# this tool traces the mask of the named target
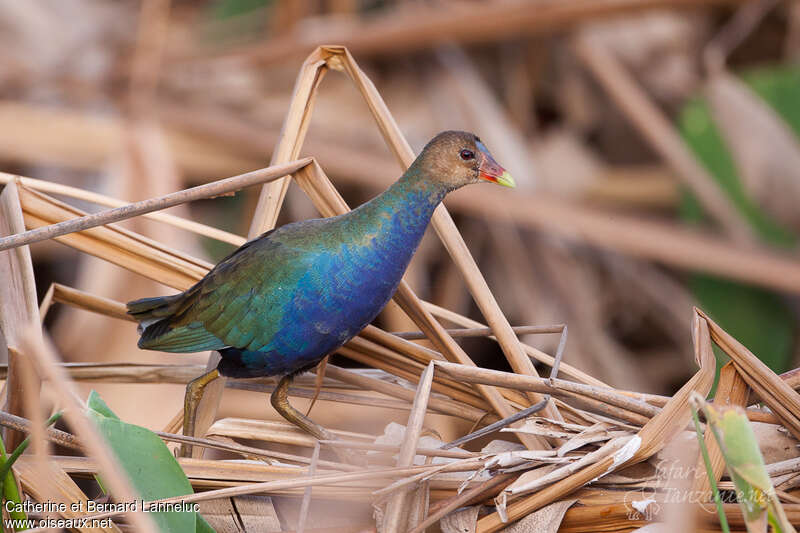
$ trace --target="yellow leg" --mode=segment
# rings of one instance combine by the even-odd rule
[[[282,377],[271,396],[271,403],[278,413],[288,421],[307,432],[319,440],[335,440],[334,436],[324,428],[314,422],[290,405],[288,398],[288,389],[293,378],[292,374]]]
[[[184,413],[183,434],[189,436],[195,436],[195,423],[197,408],[203,396],[205,389],[209,384],[220,376],[219,371],[215,369],[207,373],[198,377],[187,384],[184,405]],[[182,444],[180,456],[187,457],[191,455],[191,446],[186,444]]]
[[[273,392],[270,399],[271,403],[278,413],[291,423],[312,435],[318,440],[336,440],[335,436],[323,427],[315,423],[306,416],[291,406],[288,400],[288,388],[294,376],[288,375],[282,378]],[[356,453],[344,449],[334,448],[334,452],[339,458],[341,462],[358,465],[365,465],[366,463],[363,457]]]

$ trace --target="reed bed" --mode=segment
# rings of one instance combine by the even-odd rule
[[[584,33],[572,39],[569,47],[675,176],[694,193],[720,230],[714,234],[633,214],[608,215],[593,207],[529,193],[501,197],[493,190],[479,196],[460,195],[437,208],[431,224],[445,258],[443,283],[462,283],[482,321],[469,316],[469,305],[446,306],[416,293],[410,270],[387,310],[393,328],[371,325],[336,352],[348,366],[323,361],[312,374],[297,377],[288,395],[310,400],[309,410],[321,411],[336,440],[318,441],[286,422],[226,414],[220,406],[225,395],[263,404],[278,382],[273,379],[220,379],[209,387],[197,413],[194,435],[183,435],[181,402],[161,406],[166,424],[153,432],[175,453],[184,444],[192,453],[177,460],[195,493],[145,501],[143,511],[168,503],[199,503],[200,513],[217,531],[443,533],[631,531],[656,523],[689,531],[724,531],[713,501],[713,485],[727,497],[722,505],[730,531],[746,531],[749,518],[730,496],[736,490],[722,451],[709,429],[703,438],[711,466],[706,468],[693,424],[691,398],[713,396],[712,407],[741,409],[752,424],[772,485],[790,524],[800,525],[800,368],[778,375],[699,307],[658,308],[668,326],[679,325],[676,342],[692,350],[684,365],[691,375],[670,395],[636,390],[613,346],[603,334],[585,337],[581,343],[609,354],[609,364],[621,369],[617,388],[573,359],[565,348],[573,323],[512,324],[450,212],[493,217],[511,229],[491,245],[512,255],[525,246],[519,230],[529,228],[676,268],[702,271],[792,294],[800,293],[800,271],[795,255],[755,243],[752,229],[682,143],[674,128],[614,57]],[[299,69],[279,134],[262,139],[262,130],[192,102],[171,106],[165,128],[132,142],[154,166],[166,144],[175,144],[181,165],[200,173],[231,168],[230,157],[184,135],[186,131],[226,131],[254,163],[267,142],[273,154],[268,167],[186,188],[175,186],[134,203],[74,186],[0,172],[0,329],[9,360],[0,370],[5,400],[0,415],[4,447],[10,452],[27,436],[32,447],[12,465],[21,499],[79,505],[98,500],[97,476],[116,502],[140,500],[124,469],[88,415],[87,387],[123,387],[130,402],[144,401],[156,385],[184,385],[217,363],[218,353],[188,362],[98,362],[63,358],[45,325],[55,311],[78,310],[100,328],[134,328],[122,301],[62,283],[36,288],[30,245],[49,246],[51,240],[114,268],[173,290],[186,290],[213,266],[172,239],[145,237],[145,222],[171,233],[237,246],[279,224],[291,186],[306,199],[307,216],[333,216],[350,211],[341,188],[403,170],[415,159],[413,150],[380,93],[345,46],[323,44],[319,37],[298,32],[214,58],[263,65],[293,56],[300,47],[316,46]],[[349,167],[351,181],[343,183],[325,173],[348,155],[315,138],[306,141],[323,78],[337,70],[357,90],[392,158],[366,155],[368,170]],[[404,53],[424,44],[475,40],[457,21],[432,15],[414,31],[405,19],[378,19],[346,42],[363,55]],[[499,9],[475,8],[487,23],[521,35],[639,8],[638,2],[618,1],[594,5],[579,2],[547,6],[536,17],[509,4]],[[164,2],[146,2],[134,57],[129,121],[145,120],[164,52]],[[259,191],[246,236],[189,218],[188,211],[163,211],[257,187]],[[442,46],[438,56],[475,115],[502,124],[505,119],[489,102],[458,50]],[[92,166],[108,135],[123,135],[127,125],[58,112],[64,132],[84,131],[97,142],[70,161],[75,167]],[[50,513],[61,518],[109,519],[103,531],[159,532],[151,513],[134,511],[78,512],[71,510]],[[493,370],[476,364],[465,340],[492,342],[509,370]],[[387,411],[403,420],[364,431],[347,424],[346,408],[369,420],[385,418]],[[28,120],[36,114],[31,105],[0,104],[0,119]],[[500,126],[509,158],[525,162],[524,148]],[[539,242],[543,262],[559,269],[558,246]],[[671,293],[657,272],[647,271],[647,286],[661,288],[652,301]],[[551,350],[523,340],[535,335],[559,335]],[[198,58],[180,49],[167,60],[189,66]],[[54,412],[63,411],[65,422],[56,428],[44,422]],[[716,350],[727,357],[715,385]],[[202,162],[191,161],[192,148],[200,146]],[[659,5],[682,8],[686,2],[670,1]],[[512,279],[524,286],[524,272]]]

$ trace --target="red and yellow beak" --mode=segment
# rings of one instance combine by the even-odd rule
[[[510,173],[498,164],[491,155],[483,143],[479,141],[476,143],[479,150],[477,156],[479,160],[479,178],[500,185],[513,188],[516,184]]]

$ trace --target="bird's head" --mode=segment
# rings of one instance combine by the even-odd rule
[[[428,176],[441,182],[450,189],[455,189],[468,184],[486,181],[509,187],[514,187],[515,183],[509,172],[499,165],[494,159],[486,147],[477,136],[469,132],[453,131],[445,131],[434,137],[425,147],[417,160],[425,169]]]

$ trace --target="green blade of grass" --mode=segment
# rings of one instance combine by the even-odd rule
[[[693,404],[691,409],[699,445],[703,458],[705,467],[713,494],[715,503],[719,517],[721,529],[725,533],[731,533],[724,510],[714,474],[712,468],[708,450],[705,444],[702,430],[700,424],[697,410]]]

